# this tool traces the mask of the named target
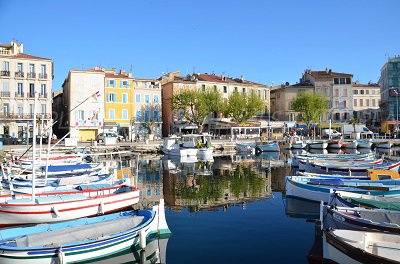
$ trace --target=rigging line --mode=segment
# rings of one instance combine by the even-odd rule
[[[92,95],[88,97],[83,101],[77,105],[72,109],[65,114],[62,114],[57,120],[52,123],[52,126],[62,119],[64,117],[81,105],[91,98],[92,97],[94,96]],[[31,149],[33,145],[32,145],[19,157],[18,161]],[[48,131],[49,129],[48,127],[44,132]],[[43,131],[42,134],[40,136],[44,135],[43,134]],[[32,141],[34,140],[32,137]],[[34,125],[36,125],[35,123]],[[29,142],[29,139],[28,140]]]

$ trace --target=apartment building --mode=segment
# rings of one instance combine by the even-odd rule
[[[122,69],[118,74],[115,68],[111,70],[104,70],[105,74],[104,90],[105,96],[105,118],[104,127],[107,131],[111,130],[118,133],[128,139],[130,139],[132,123],[133,122],[132,118],[134,115],[134,90],[135,90],[133,78],[131,73],[125,73]]]
[[[314,87],[314,91],[325,96],[328,101],[327,114],[321,116],[321,121],[326,122],[330,119],[334,122],[347,122],[353,118],[353,103],[352,80],[353,75],[344,73],[333,72],[332,70],[327,68],[325,71],[313,71],[308,69],[302,74],[301,82],[309,81]]]
[[[234,78],[221,75],[202,73],[197,73],[183,77],[180,75],[179,70],[165,75],[161,77],[163,89],[163,135],[166,136],[174,132],[174,124],[178,124],[183,122],[182,117],[179,113],[172,111],[170,101],[173,95],[183,89],[199,89],[203,90],[214,89],[220,92],[224,99],[228,99],[231,94],[235,91],[243,93],[249,93],[253,91],[261,98],[265,100],[266,106],[265,112],[270,112],[270,88],[269,86],[245,80],[243,76],[239,78]]]
[[[380,103],[381,111],[381,117],[382,121],[393,120],[399,120],[398,114],[399,110],[398,101],[398,97],[400,94],[400,56],[394,56],[396,57],[388,58],[386,63],[382,66],[381,71],[381,75],[379,81],[381,97],[381,105]]]
[[[70,133],[69,137],[76,139],[78,141],[86,141],[95,140],[98,133],[102,132],[104,128],[105,110],[104,96],[105,72],[100,68],[93,68],[95,69],[83,70],[70,70],[69,73],[62,86],[63,90],[62,102],[64,107],[62,125],[65,129],[65,133]]]
[[[138,137],[142,138],[146,137],[149,131],[146,127],[146,122],[147,124],[152,123],[152,134],[157,138],[162,138],[162,123],[163,125],[162,114],[163,112],[162,105],[161,84],[159,80],[155,79],[138,78],[134,78],[135,89],[134,114],[134,121],[132,125],[132,133],[135,137],[140,136]]]
[[[294,121],[298,121],[298,113],[292,110],[292,101],[297,97],[299,93],[304,92],[311,91],[309,92],[314,92],[314,86],[308,81],[303,83],[299,83],[292,85],[283,85],[271,88],[271,113],[272,113],[271,117],[275,120]]]
[[[357,81],[353,83],[353,103],[354,117],[359,118],[361,123],[366,124],[369,128],[379,127],[380,115],[380,107],[379,109],[380,101],[380,88],[379,84],[369,82],[368,84],[362,84]]]
[[[32,125],[34,109],[34,99],[36,93],[38,100],[36,106],[38,120],[43,120],[43,124],[47,127],[52,121],[52,96],[53,62],[51,59],[36,56],[24,53],[24,47],[22,43],[18,44],[15,40],[9,44],[0,44],[0,103],[1,107],[0,118],[0,134],[6,134],[21,138],[27,136],[32,129]]]

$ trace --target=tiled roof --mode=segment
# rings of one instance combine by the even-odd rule
[[[106,73],[105,76],[107,78],[131,78],[127,75],[121,74],[114,74]]]
[[[357,87],[370,88],[380,88],[379,84],[374,83],[364,84],[359,83],[355,82],[357,83],[353,83],[353,87]]]
[[[197,74],[195,75],[199,81],[215,82],[222,83],[235,83],[239,84],[256,85],[260,85],[265,86],[265,85],[249,81],[242,78],[234,78],[228,77],[212,74]]]
[[[15,56],[19,58],[32,59],[48,60],[52,60],[51,59],[39,57],[24,53],[19,53]]]
[[[341,77],[352,77],[353,75],[351,74],[341,73],[329,71],[309,71],[307,73],[316,78],[324,78]]]
[[[305,82],[301,83],[297,83],[289,86],[290,87],[314,87],[314,85],[313,85],[309,82]]]

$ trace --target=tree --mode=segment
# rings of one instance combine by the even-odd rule
[[[356,133],[356,125],[357,125],[360,123],[360,119],[358,118],[353,118],[353,119],[349,121],[349,124],[353,125],[353,132]]]
[[[257,95],[253,90],[247,94],[237,92],[239,91],[234,91],[230,96],[228,100],[226,114],[234,119],[237,123],[244,123],[249,119],[254,116],[265,108],[265,101],[260,98]]]
[[[173,110],[183,110],[183,117],[189,122],[197,124],[198,128],[198,133],[202,133],[204,121],[208,114],[212,112],[223,112],[223,102],[222,95],[218,91],[214,90],[200,90],[186,89],[177,94],[172,97],[171,101],[172,101],[171,105]]]
[[[317,124],[321,115],[326,113],[327,105],[327,101],[323,95],[311,92],[302,92],[297,95],[297,97],[293,99],[292,104],[292,109],[295,111],[300,113],[301,120],[305,122],[308,128],[310,127],[311,120],[312,121]]]

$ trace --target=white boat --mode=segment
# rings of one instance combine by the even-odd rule
[[[323,230],[323,256],[324,260],[330,260],[336,263],[344,263],[348,264],[359,263],[400,263],[400,236],[396,234],[389,234],[376,232],[372,232],[348,230],[337,229],[335,230]]]
[[[306,148],[307,144],[306,142],[299,137],[298,136],[295,136],[291,137],[291,148],[296,149],[302,149]]]
[[[308,148],[315,149],[326,149],[328,146],[328,142],[326,141],[311,141],[307,142],[307,144]]]
[[[343,148],[350,149],[356,149],[358,145],[358,141],[357,140],[353,140],[351,141],[344,141],[343,146]]]
[[[117,211],[131,206],[139,202],[139,189],[132,186],[128,185],[121,181],[112,185],[100,184],[84,184],[73,190],[64,190],[56,192],[46,192],[33,195],[35,193],[15,195],[9,194],[0,196],[0,226],[5,226],[27,224],[35,224],[49,222],[56,222],[74,219],[81,217],[93,216],[99,214],[103,214]]]
[[[174,135],[169,137],[164,138],[163,144],[161,147],[161,151],[165,154],[172,156],[196,156],[201,159],[205,159],[211,157],[213,152],[214,148],[211,144],[211,139],[210,135],[203,133],[205,134],[189,134],[178,137]]]
[[[270,142],[264,142],[256,145],[256,149],[255,147],[256,153],[267,152],[279,152],[280,150],[279,144],[276,142],[268,141]]]
[[[344,141],[341,139],[332,139],[328,141],[328,148],[337,149],[338,149],[342,148]]]
[[[374,144],[376,148],[390,149],[393,145],[393,142],[391,140],[381,139],[372,139],[373,146]]]
[[[373,143],[371,140],[363,139],[359,139],[358,141],[357,139],[358,147],[359,148],[366,148],[370,149],[372,147]]]
[[[107,215],[81,219],[54,224],[42,224],[34,226],[13,228],[0,231],[1,238],[0,245],[0,263],[38,263],[42,264],[51,263],[65,263],[88,262],[94,261],[125,250],[137,247],[142,249],[146,249],[147,241],[154,237],[158,237],[172,233],[168,227],[165,217],[163,198],[158,205],[154,206],[152,210],[126,211]]]
[[[194,148],[182,148],[181,145],[181,138],[177,136],[173,135],[172,136],[166,137],[163,140],[163,144],[160,149],[165,154],[172,156],[186,157],[189,156],[196,156],[197,154],[197,149],[193,147]]]
[[[52,155],[52,154],[47,157],[47,155],[43,155],[41,158],[36,160],[35,165],[38,166],[55,165],[64,165],[71,164],[69,165],[75,164],[82,163],[82,160],[83,156],[81,155],[72,154],[56,155]],[[14,157],[14,165],[19,167],[23,169],[28,169],[32,168],[32,158],[22,158],[18,159],[17,157]]]
[[[305,161],[308,160],[312,159],[333,160],[370,160],[374,158],[374,156],[372,153],[362,154],[335,154],[331,153],[325,154],[315,154],[308,153],[304,154],[295,154],[292,158],[292,166],[296,166],[298,167],[301,160]]]
[[[236,151],[240,153],[244,153],[253,154],[255,153],[255,149],[256,145],[255,143],[236,143],[235,148]]]

